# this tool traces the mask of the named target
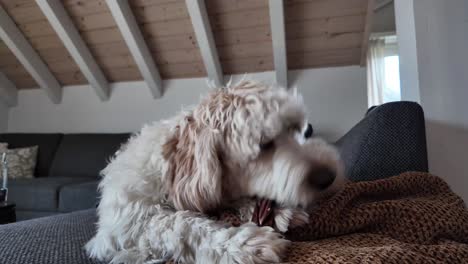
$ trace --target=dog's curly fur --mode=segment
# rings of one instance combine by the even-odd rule
[[[278,232],[268,227],[259,227],[251,223],[234,228],[210,219],[205,213],[230,204],[238,207],[248,220],[252,212],[250,203],[235,202],[247,197],[259,197],[275,200],[279,206],[275,220],[279,232],[286,232],[288,226],[307,222],[307,214],[299,208],[306,208],[320,193],[317,186],[323,187],[323,178],[335,174],[339,180],[343,172],[337,152],[333,147],[318,139],[305,140],[302,135],[306,125],[305,108],[301,97],[294,92],[254,82],[245,81],[231,87],[215,89],[191,111],[182,112],[172,119],[146,126],[116,153],[115,157],[104,170],[100,189],[102,196],[98,209],[99,220],[97,234],[85,247],[91,257],[116,263],[142,263],[149,261],[173,259],[181,263],[265,263],[280,262],[289,244]]]

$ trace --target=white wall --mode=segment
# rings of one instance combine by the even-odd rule
[[[166,91],[162,99],[154,100],[143,83],[120,83],[113,86],[111,98],[108,102],[101,102],[91,88],[87,86],[72,86],[64,88],[63,103],[56,105],[51,103],[43,91],[38,89],[19,91],[18,106],[10,109],[9,123],[8,130],[12,132],[63,132],[67,133],[86,132],[121,132],[136,131],[145,123],[170,117],[184,106],[191,105],[198,102],[200,96],[208,91],[207,85],[204,78],[173,80],[165,82]],[[310,110],[310,119],[319,133],[325,135],[327,139],[334,140],[343,134],[363,117],[366,107],[366,70],[358,67],[342,67],[336,68],[322,69],[290,72],[290,79],[304,95],[307,104]],[[275,79],[271,72],[248,75],[253,79],[270,82]],[[235,80],[243,76],[235,76]]]
[[[7,130],[8,122],[8,116],[9,110],[7,106],[1,102],[0,103],[0,133],[3,132],[5,132]]]
[[[367,109],[366,69],[361,67],[330,68],[290,72],[288,79],[297,87],[299,92],[303,95],[308,108],[308,116],[316,131],[317,135],[333,141],[339,138],[358,122],[362,119]]]
[[[414,12],[416,31],[416,39],[419,67],[419,78],[421,102],[426,114],[426,123],[429,157],[429,164],[431,172],[445,178],[454,190],[468,202],[468,169],[467,165],[468,157],[468,74],[468,0],[414,0]]]
[[[196,101],[200,94],[207,91],[206,86],[202,85],[203,81],[193,80],[182,80],[177,82],[175,88],[171,82],[166,83],[168,89],[162,100],[154,100],[146,86],[141,82],[113,84],[111,97],[109,101],[101,102],[91,87],[87,86],[72,86],[64,88],[63,101],[59,104],[52,104],[44,92],[39,89],[20,91],[18,97],[18,106],[10,109],[8,131],[13,132],[60,132],[69,133],[92,132],[124,132],[135,131],[145,123],[167,117],[181,109],[181,105],[187,105]]]

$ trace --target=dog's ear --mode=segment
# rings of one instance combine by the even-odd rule
[[[190,210],[202,212],[206,212],[217,207],[221,203],[222,181],[222,166],[219,157],[217,148],[221,137],[220,133],[208,128],[194,128],[189,124],[166,142],[163,148],[163,155],[168,163],[168,168],[166,178],[168,182],[170,197],[174,205],[177,210]]]

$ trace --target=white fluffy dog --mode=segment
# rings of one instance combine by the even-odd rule
[[[139,263],[163,261],[172,259],[179,263],[266,263],[279,262],[286,252],[289,242],[279,233],[269,227],[259,227],[251,222],[234,228],[212,220],[204,214],[227,205],[245,206],[239,209],[247,220],[252,215],[252,203],[234,203],[246,197],[259,197],[276,201],[279,206],[275,220],[278,231],[287,231],[290,224],[307,221],[307,215],[299,208],[306,208],[321,192],[334,187],[343,173],[337,151],[320,139],[305,140],[304,133],[307,127],[304,104],[301,97],[284,89],[246,81],[231,87],[213,90],[200,104],[190,111],[181,113],[172,119],[155,123],[145,127],[126,144],[104,170],[100,188],[102,196],[98,209],[99,220],[97,234],[85,247],[91,257],[116,263]]]

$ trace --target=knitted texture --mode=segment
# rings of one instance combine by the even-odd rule
[[[293,242],[286,263],[468,263],[468,212],[462,199],[455,195],[441,178],[424,173],[411,172],[386,179],[368,182],[349,183],[337,194],[318,205],[310,214],[310,223],[306,226],[292,230],[285,235],[292,241],[309,241],[307,242]]]
[[[441,178],[423,173],[406,173],[399,176],[381,180],[366,182],[353,183],[346,185],[344,189],[314,209],[310,216],[310,223],[307,227],[293,230],[287,235],[294,240],[313,240],[355,233],[370,233],[388,236],[403,242],[419,244],[428,244],[436,242],[440,239],[449,239],[460,242],[468,243],[468,212],[462,199],[455,195]]]
[[[409,172],[391,178],[367,182],[349,183],[338,193],[329,199],[318,204],[310,214],[310,223],[306,226],[292,230],[286,234],[287,239],[294,240],[284,263],[308,264],[313,263],[390,263],[468,263],[468,212],[462,199],[453,193],[443,180],[429,174],[417,172]],[[221,220],[239,225],[240,221],[234,212],[230,211],[221,213]]]

